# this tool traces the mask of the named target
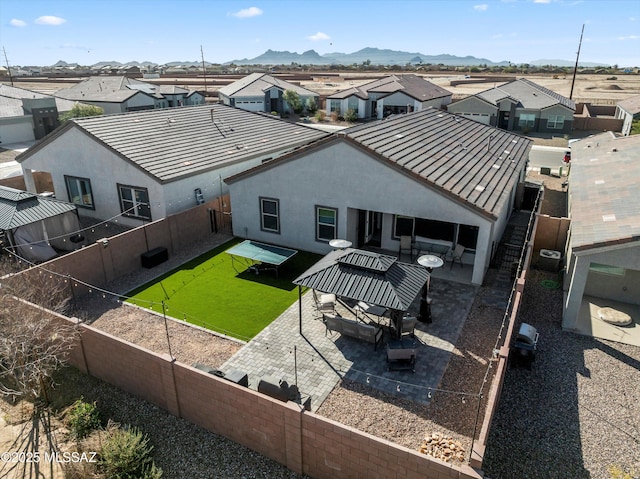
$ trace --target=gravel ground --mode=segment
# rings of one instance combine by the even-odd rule
[[[542,279],[555,279],[555,274],[532,270],[525,289],[521,320],[535,326],[540,334],[538,353],[530,371],[523,368],[510,368],[507,373],[499,406],[492,426],[484,463],[485,473],[493,479],[532,478],[611,479],[610,466],[617,466],[626,471],[634,469],[637,478],[640,470],[640,348],[561,331],[563,290],[546,290],[541,284]]]
[[[509,368],[499,408],[494,421],[485,460],[485,471],[490,478],[610,478],[608,468],[613,465],[640,470],[640,399],[637,388],[640,378],[640,349],[561,332],[562,291],[542,288],[539,281],[556,275],[532,270],[526,288],[521,320],[536,325],[541,337],[538,357],[531,370]],[[488,305],[483,299],[491,291],[483,286],[479,291],[441,383],[429,406],[419,405],[353,382],[345,381],[338,385],[318,411],[321,415],[413,449],[419,449],[425,435],[440,431],[463,443],[468,458],[478,410],[477,392],[483,379],[504,311]],[[228,440],[169,415],[156,407],[105,384],[68,371],[86,399],[108,400],[100,405],[105,414],[120,422],[139,426],[150,435],[156,448],[156,459],[167,477],[274,478],[299,477],[276,463]],[[98,328],[158,352],[168,352],[164,323],[161,317],[144,310],[93,297],[92,301],[81,304],[84,316]],[[169,329],[174,357],[185,363],[204,362],[213,367],[219,366],[240,347],[239,343],[171,321]],[[562,199],[561,179],[539,175],[548,189],[546,198]],[[126,291],[134,284],[148,279],[131,275],[106,288],[118,292]],[[548,214],[561,215],[562,206],[549,199]],[[465,392],[471,395],[466,397],[447,391]],[[182,260],[194,254],[184,251]]]

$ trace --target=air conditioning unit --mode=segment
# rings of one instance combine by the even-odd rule
[[[558,251],[543,249],[541,249],[538,264],[538,268],[545,271],[555,272],[559,271],[562,258],[562,253]]]

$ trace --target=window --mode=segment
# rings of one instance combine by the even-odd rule
[[[150,206],[147,188],[122,185],[118,184],[119,195],[121,206],[121,210],[124,216],[134,217],[149,220],[151,220]]]
[[[619,276],[625,276],[625,268],[608,265],[604,264],[594,263],[590,263],[589,269],[594,272],[602,274],[612,275]]]
[[[457,243],[465,247],[466,250],[471,250],[475,251],[476,249],[479,228],[476,226],[465,225],[461,224],[458,229],[458,236]]]
[[[261,226],[261,230],[265,231],[278,233],[280,232],[279,217],[279,200],[268,198],[260,198]]]
[[[350,97],[348,100],[348,109],[353,110],[357,115],[358,113],[358,109],[359,103],[358,98],[354,97]]]
[[[320,241],[329,241],[336,238],[337,228],[337,210],[332,208],[320,207],[316,207],[316,239]]]
[[[69,176],[64,175],[69,199],[69,201],[78,206],[93,209],[95,209],[90,181],[89,179]]]
[[[524,113],[519,115],[519,122],[518,124],[521,129],[529,128],[529,129],[534,127],[535,123],[535,114],[524,114]]]
[[[415,235],[433,239],[452,241],[454,240],[455,228],[456,224],[452,223],[433,220],[429,220],[420,218],[415,218]]]
[[[330,100],[330,112],[335,112],[339,114],[340,114],[341,110],[341,100]]]
[[[551,129],[561,129],[563,128],[564,120],[564,116],[558,115],[550,115],[547,121],[547,127]]]
[[[412,217],[402,216],[397,215],[394,219],[394,239],[398,239],[402,236],[413,236],[414,224],[414,220]]]

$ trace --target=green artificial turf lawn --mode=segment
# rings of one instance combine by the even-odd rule
[[[239,339],[248,340],[256,335],[298,299],[298,288],[291,281],[320,259],[319,255],[301,251],[279,267],[278,279],[273,271],[262,272],[258,275],[246,270],[246,264],[236,259],[232,264],[231,256],[224,252],[241,240],[234,239],[189,262],[149,283],[127,294],[128,302],[162,313],[163,300],[167,316],[186,321]]]

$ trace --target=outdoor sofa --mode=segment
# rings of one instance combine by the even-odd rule
[[[381,341],[383,336],[383,331],[381,327],[377,325],[365,323],[343,317],[337,314],[323,314],[323,319],[326,329],[325,334],[330,331],[339,333],[343,335],[366,341],[374,344],[374,350],[376,350],[378,345]]]

